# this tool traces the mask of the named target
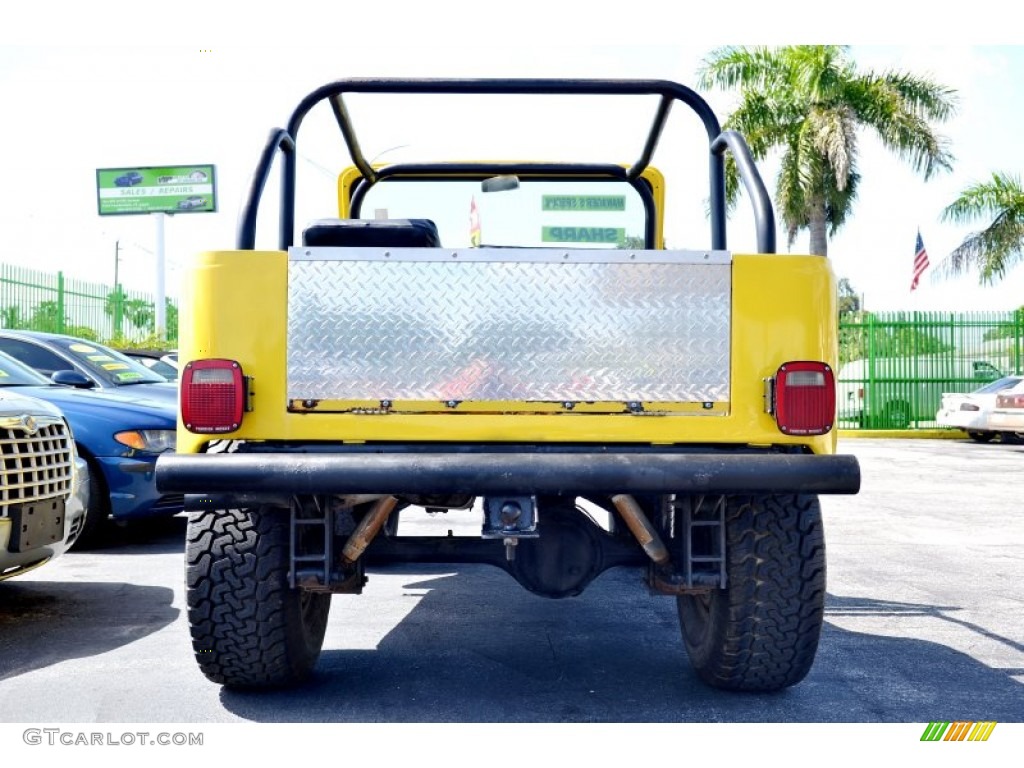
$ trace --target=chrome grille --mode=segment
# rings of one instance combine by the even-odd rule
[[[71,439],[64,422],[36,417],[33,429],[26,429],[24,420],[0,419],[0,506],[68,496],[71,490],[73,467]]]

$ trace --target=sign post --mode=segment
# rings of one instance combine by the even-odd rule
[[[165,252],[165,222],[168,214],[217,212],[215,165],[201,165],[96,169],[98,212],[100,216],[150,214],[155,219],[156,256],[155,302],[154,313],[156,334],[162,336],[166,331]],[[115,246],[115,292],[120,296],[117,274],[118,242]]]
[[[157,336],[163,337],[166,330],[165,264],[165,224],[166,214],[162,212],[157,212],[152,214],[155,219],[156,227],[156,271],[155,294],[155,332]]]

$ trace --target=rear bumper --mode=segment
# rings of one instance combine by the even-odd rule
[[[983,431],[988,429],[988,418],[984,413],[955,410],[950,411],[939,411],[936,416],[936,422],[941,426],[953,427],[966,430],[973,430]]]
[[[214,497],[227,497],[253,503],[286,499],[294,494],[494,494],[733,493],[770,493],[855,494],[860,486],[860,467],[854,456],[757,453],[610,452],[395,452],[367,453],[295,453],[163,454],[156,463],[156,485],[161,493],[207,494],[211,497],[207,506],[213,505]]]

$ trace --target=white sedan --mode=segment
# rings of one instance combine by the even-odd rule
[[[1019,438],[1024,438],[1024,381],[1020,381],[1011,389],[1002,391],[997,395],[995,405],[989,417],[988,427],[1001,433],[1012,433]]]
[[[997,397],[1006,390],[1020,387],[1024,381],[1024,376],[1015,375],[1001,378],[991,382],[969,393],[944,393],[936,419],[939,425],[959,428],[965,430],[970,438],[979,442],[989,442],[997,433],[990,421],[997,402]],[[1007,431],[1024,431],[1023,424]]]

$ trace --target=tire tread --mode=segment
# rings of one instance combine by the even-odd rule
[[[285,510],[265,509],[208,510],[190,515],[186,543],[186,585],[188,617],[196,659],[207,679],[234,688],[271,688],[297,684],[308,678],[319,654],[323,639],[330,602],[330,594],[306,596],[313,601],[308,617],[308,625],[304,625],[300,591],[288,587],[289,547],[288,517]]]
[[[825,549],[820,507],[816,496],[772,496],[738,497],[730,499],[726,520],[728,587],[712,594],[706,632],[701,643],[692,641],[683,630],[684,642],[694,668],[705,683],[721,689],[766,692],[780,690],[804,679],[814,661],[823,620],[826,579]],[[681,622],[693,621],[692,596],[679,598]]]

